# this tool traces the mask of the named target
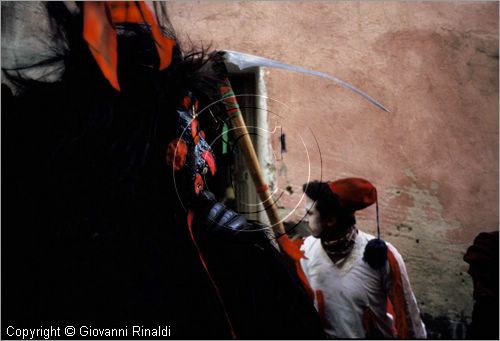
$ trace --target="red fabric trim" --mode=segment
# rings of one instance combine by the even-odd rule
[[[194,236],[192,228],[192,224],[194,219],[194,212],[191,210],[188,211],[187,219],[188,229],[193,243],[198,253],[201,262],[205,270],[214,289],[218,299],[223,309],[224,314],[229,327],[232,338],[235,339],[237,338],[231,321],[228,314],[223,300],[218,287],[215,282],[208,268],[200,248],[199,247]]]
[[[116,33],[114,28],[108,20],[109,9],[105,2],[95,1],[84,1],[83,18],[83,35],[89,46],[91,52],[102,72],[105,77],[116,90],[120,91],[120,87],[118,83],[117,70],[117,48]]]
[[[166,155],[166,159],[167,165],[172,167],[175,171],[179,171],[183,168],[185,164],[188,151],[187,145],[186,145],[185,141],[179,138],[172,140],[167,147]]]
[[[277,239],[277,241],[281,249],[284,253],[284,254],[290,258],[294,261],[300,261],[300,259],[304,257],[304,252],[300,250],[300,246],[290,240],[286,234],[281,236]]]
[[[194,191],[197,195],[198,194],[203,190],[204,186],[204,182],[202,177],[200,174],[196,174],[196,176],[194,182]]]
[[[186,95],[183,99],[183,105],[186,110],[188,110],[191,104],[191,99],[187,96]]]
[[[263,184],[263,185],[257,188],[256,187],[256,191],[259,193],[263,193],[266,192],[269,188],[270,187],[266,184]]]
[[[177,43],[174,40],[164,36],[152,12],[143,1],[132,2],[122,1],[86,1],[83,5],[83,15],[84,19],[83,32],[84,39],[86,40],[93,56],[105,77],[116,90],[120,91],[117,73],[117,49],[116,32],[114,28],[114,23],[125,22],[139,23],[144,22],[151,26],[151,31],[158,53],[160,60],[160,71],[166,68],[171,64],[173,46]],[[111,16],[111,22],[107,19]]]
[[[389,248],[387,254],[390,267],[390,273],[392,285],[390,296],[394,314],[395,325],[397,333],[397,338],[404,339],[409,338],[409,332],[408,319],[409,315],[406,303],[399,264],[391,250]]]
[[[202,153],[202,157],[207,163],[209,167],[210,171],[213,177],[215,174],[217,169],[215,159],[213,155],[210,151],[207,150]]]
[[[153,37],[157,48],[158,54],[160,58],[160,70],[164,70],[170,65],[172,57],[172,49],[175,44],[175,40],[168,38],[163,35],[157,22],[152,12],[143,1],[138,1],[139,6],[141,10],[144,15],[146,23],[150,25]]]
[[[394,309],[392,303],[388,297],[387,300],[387,306],[386,304],[387,313],[389,313],[395,321],[395,316]],[[392,328],[391,333],[395,336],[397,335],[397,331],[395,326],[393,323]]]
[[[326,318],[325,313],[325,302],[323,292],[320,290],[316,290],[316,297],[318,308],[318,313],[320,317],[324,324],[324,322]]]
[[[141,23],[144,21],[141,13],[135,3],[127,1],[114,1],[107,4],[111,11],[112,20],[114,23],[121,22]]]
[[[301,239],[293,242],[289,239],[287,235],[283,235],[277,239],[277,241],[282,251],[289,259],[293,261],[297,275],[311,301],[314,301],[315,294],[307,279],[307,278],[300,264],[300,258],[306,258],[303,251],[300,250],[300,246],[304,241]]]
[[[194,139],[198,134],[199,128],[199,123],[197,119],[193,119],[191,122],[191,134]]]

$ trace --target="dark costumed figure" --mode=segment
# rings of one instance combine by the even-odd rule
[[[205,51],[183,52],[168,19],[165,3],[127,2],[2,2],[2,326],[2,336],[6,337],[6,327],[25,328],[73,325],[77,328],[129,328],[128,338],[134,325],[154,328],[169,325],[171,338],[323,338],[322,329],[313,306],[260,225],[252,223],[218,203],[207,189],[217,171],[216,158],[209,143],[218,133],[214,121],[228,114],[223,103],[211,107],[211,114],[197,116],[198,111],[221,98],[221,83],[227,91],[224,68],[209,67],[218,64],[218,54]]]
[[[472,321],[468,328],[466,338],[469,339],[498,339],[499,335],[499,231],[492,231],[490,232],[482,232],[478,234],[464,256],[464,261],[469,264],[468,272],[472,279],[474,304],[472,314]]]

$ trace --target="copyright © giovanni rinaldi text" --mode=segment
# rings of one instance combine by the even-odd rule
[[[46,340],[55,338],[76,337],[80,338],[91,337],[100,337],[104,338],[109,337],[153,337],[171,337],[171,329],[169,325],[163,325],[150,328],[136,325],[132,326],[126,326],[122,328],[100,328],[82,325],[82,326],[70,326],[58,327],[49,326],[47,327],[40,326],[39,328],[17,328],[13,326],[8,326],[6,329],[7,336],[11,338],[26,340],[44,339]]]

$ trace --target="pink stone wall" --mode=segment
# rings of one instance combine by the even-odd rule
[[[308,177],[330,179],[346,176],[360,176],[372,181],[379,190],[382,237],[394,244],[404,256],[415,293],[424,313],[447,316],[451,319],[469,318],[472,306],[472,286],[462,256],[478,232],[498,229],[498,126],[498,2],[214,2],[173,2],[169,4],[170,16],[179,36],[185,40],[188,36],[194,43],[211,43],[214,49],[230,49],[260,55],[332,74],[362,89],[383,103],[391,112],[383,112],[353,93],[326,80],[279,70],[265,70],[270,126],[281,125],[287,136],[288,151],[282,160],[275,163],[278,188],[290,185],[293,193],[284,192],[280,204],[285,215],[301,200],[301,185]],[[374,207],[359,214],[358,225],[369,232],[375,233]],[[293,221],[300,219],[303,209],[292,211],[286,220]],[[273,138],[273,149],[278,150],[277,138]]]

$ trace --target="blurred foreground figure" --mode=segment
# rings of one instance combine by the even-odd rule
[[[220,204],[206,188],[218,168],[208,139],[218,134],[212,120],[218,115],[225,115],[224,108],[213,107],[213,115],[198,116],[198,110],[220,99],[219,84],[228,76],[207,66],[217,59],[217,54],[204,51],[183,52],[168,19],[165,2],[69,2],[2,2],[2,185],[2,325],[17,328],[38,328],[42,326],[75,326],[77,333],[81,325],[94,328],[128,328],[128,337],[136,337],[131,329],[135,324],[150,329],[169,326],[171,338],[319,338],[323,336],[319,320],[294,274],[288,271],[280,255],[270,243],[262,226],[249,222]]]
[[[498,339],[499,335],[499,231],[492,232],[481,232],[474,240],[473,245],[468,248],[463,260],[470,265],[468,272],[472,277],[474,289],[473,293],[473,297],[475,301],[472,316],[472,321],[467,332],[467,338],[472,339]]]
[[[355,212],[365,208],[377,202],[377,190],[369,181],[358,178],[348,178],[326,183],[315,181],[304,185],[307,216],[312,235],[304,240],[299,251],[299,256],[295,258],[298,272],[314,301],[323,323],[324,329],[329,338],[359,338],[378,339],[382,338],[417,339],[426,338],[426,330],[421,318],[417,303],[411,288],[403,259],[395,247],[356,228]],[[278,239],[283,248],[293,248],[294,244]]]

